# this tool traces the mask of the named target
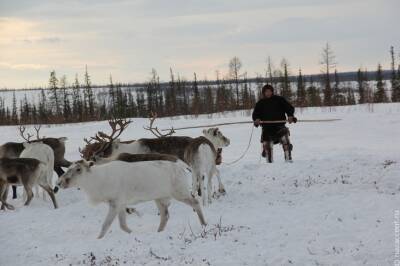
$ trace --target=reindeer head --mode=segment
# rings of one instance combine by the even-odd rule
[[[210,128],[208,129],[204,129],[203,132],[204,136],[214,144],[215,148],[221,148],[226,147],[230,145],[230,140],[222,134],[220,130],[217,128]]]
[[[80,149],[81,156],[83,159],[88,160],[97,160],[95,159],[101,157],[103,158],[111,156],[113,150],[112,147],[114,142],[110,143],[111,142],[106,142],[102,143],[98,142],[93,142],[95,143],[90,143],[85,146],[81,151]]]
[[[91,161],[82,160],[75,162],[74,162],[63,175],[59,178],[57,182],[57,186],[58,186],[65,189],[67,188],[74,187],[78,185],[78,179],[83,177],[84,174],[90,171],[90,169],[94,164],[95,163]]]
[[[130,120],[120,119],[113,119],[109,121],[109,126],[111,127],[112,131],[110,135],[108,135],[101,131],[98,132],[95,136],[88,139],[85,138],[84,140],[87,144],[83,150],[80,149],[81,157],[87,160],[92,160],[99,157],[108,157],[112,154],[114,142],[120,143],[118,138],[126,128],[131,122]]]

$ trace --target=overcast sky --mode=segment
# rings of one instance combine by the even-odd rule
[[[65,74],[71,83],[76,73],[82,78],[86,64],[95,84],[107,83],[110,73],[115,81],[126,82],[142,82],[148,80],[152,68],[156,69],[162,80],[168,80],[170,67],[181,76],[191,80],[195,71],[199,78],[214,79],[217,70],[223,74],[227,72],[229,59],[237,55],[243,61],[243,69],[251,77],[266,70],[266,58],[270,55],[277,68],[283,56],[288,59],[292,73],[297,73],[300,66],[304,73],[320,73],[320,53],[325,43],[329,42],[335,52],[338,71],[348,71],[363,67],[374,70],[378,62],[389,68],[389,49],[392,44],[400,52],[400,0],[193,0],[51,0],[0,0],[0,87],[27,87],[47,85],[50,71],[54,69],[59,76]]]

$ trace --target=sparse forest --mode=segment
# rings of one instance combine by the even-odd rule
[[[375,80],[369,80],[366,69],[357,69],[357,79],[352,83],[340,80],[337,69],[337,65],[332,47],[327,43],[321,53],[321,80],[317,81],[313,80],[313,76],[304,76],[300,68],[294,81],[288,59],[282,59],[279,67],[275,68],[270,57],[266,59],[265,75],[259,75],[250,82],[247,73],[242,70],[244,66],[240,59],[235,56],[229,61],[227,75],[223,78],[218,71],[214,82],[199,81],[195,72],[191,81],[182,78],[170,68],[170,79],[168,83],[161,83],[156,70],[152,70],[149,79],[142,88],[129,88],[122,84],[115,83],[110,75],[106,95],[97,98],[97,88],[93,88],[90,74],[86,66],[82,82],[76,75],[70,84],[65,75],[57,76],[56,70],[51,71],[47,90],[41,88],[39,102],[34,102],[26,95],[21,99],[17,99],[14,92],[11,106],[7,106],[4,99],[0,97],[0,124],[5,125],[28,124],[46,124],[79,122],[103,120],[111,118],[142,117],[148,117],[150,111],[156,112],[159,117],[167,116],[208,114],[227,111],[251,109],[259,98],[262,86],[267,83],[272,84],[276,89],[276,93],[282,95],[298,107],[323,106],[327,107],[368,103],[400,102],[400,65],[396,60],[396,54],[394,47],[390,47],[390,85],[385,83],[382,71],[382,65],[378,63]]]

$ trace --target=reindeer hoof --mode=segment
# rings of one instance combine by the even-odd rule
[[[132,232],[133,231],[128,228],[121,228],[123,231],[129,234],[132,233]]]
[[[1,205],[1,210],[7,210],[5,209],[11,210],[15,210],[15,207],[12,205],[7,203],[3,203],[2,207]]]
[[[126,208],[126,212],[129,214],[132,214],[137,212],[135,208]]]
[[[223,188],[219,189],[218,191],[221,195],[225,195],[226,193],[225,189]]]

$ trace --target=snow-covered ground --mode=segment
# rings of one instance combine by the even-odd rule
[[[299,119],[330,118],[341,118],[341,121],[329,123],[300,123],[290,126],[294,148],[294,163],[284,163],[280,145],[275,147],[275,164],[267,164],[260,158],[259,129],[255,129],[250,150],[242,160],[233,165],[221,165],[220,170],[228,194],[216,200],[203,210],[209,226],[202,229],[193,211],[178,202],[173,202],[170,211],[170,219],[164,232],[156,233],[159,220],[155,204],[151,202],[136,206],[142,216],[132,215],[128,217],[128,224],[134,233],[128,234],[120,230],[116,221],[103,240],[96,239],[107,210],[106,205],[90,206],[83,192],[73,189],[60,191],[57,196],[61,208],[54,210],[50,202],[35,198],[29,207],[24,207],[21,199],[9,201],[17,207],[15,211],[0,212],[0,265],[232,265],[393,265],[395,256],[395,211],[400,209],[400,104],[374,105],[374,112],[369,112],[366,105],[335,108],[331,113],[328,109],[310,108],[296,112]],[[68,136],[66,158],[79,159],[78,147],[83,145],[83,137],[91,136],[98,130],[108,130],[106,122],[48,127],[42,129],[44,136]],[[240,156],[247,146],[252,126],[243,124],[221,127],[223,133],[231,139],[231,146],[223,151],[224,162],[231,162]],[[248,113],[240,112],[223,115],[215,115],[212,119],[205,117],[194,119],[159,119],[158,127],[181,126],[247,120]],[[126,140],[151,136],[142,127],[147,123],[147,119],[136,119],[123,136]],[[13,127],[1,127],[1,142],[18,140],[17,128]],[[200,135],[201,129],[195,129],[177,132],[193,136]]]

